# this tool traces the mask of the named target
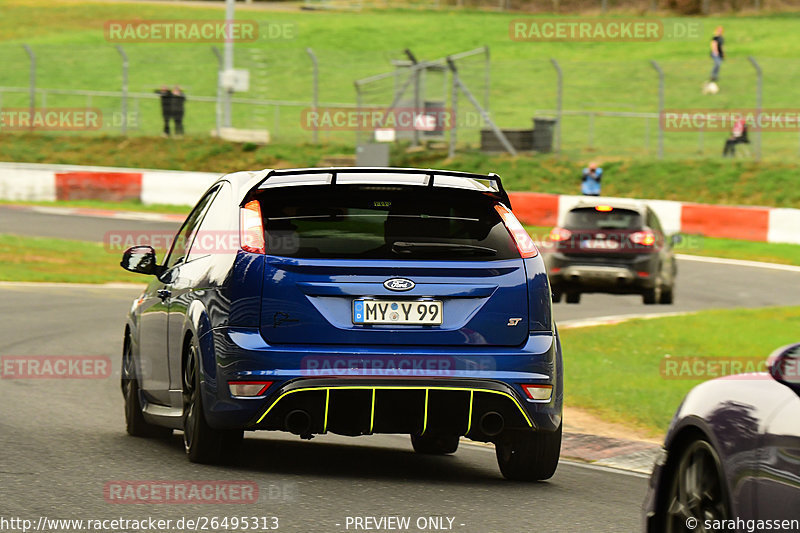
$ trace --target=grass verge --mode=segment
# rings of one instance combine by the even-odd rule
[[[655,436],[663,434],[684,395],[704,379],[668,379],[661,375],[661,362],[666,357],[743,357],[764,359],[777,347],[797,341],[797,331],[800,324],[800,307],[777,307],[762,309],[741,309],[704,311],[689,315],[632,321],[616,325],[562,330],[561,336],[565,365],[565,394],[569,405],[585,409],[602,418],[639,428]]]
[[[354,155],[354,148],[346,144],[275,143],[264,146],[232,143],[210,138],[188,137],[181,140],[150,137],[121,138],[117,136],[83,137],[28,133],[0,133],[0,161],[141,168],[212,172],[222,174],[238,170],[326,166],[329,156]],[[791,161],[721,161],[713,159],[696,159],[679,161],[642,159],[625,160],[609,158],[603,161],[604,174],[603,193],[610,196],[658,199],[719,204],[754,205],[800,208],[800,189],[795,186],[796,165]],[[562,156],[546,155],[513,157],[481,153],[477,150],[463,150],[450,160],[445,152],[432,150],[408,153],[401,144],[392,147],[390,165],[459,170],[483,173],[494,172],[499,173],[507,190],[563,194],[580,194],[580,170],[586,162]]]
[[[0,271],[0,281],[55,282],[86,283],[126,282],[131,283],[146,283],[146,277],[123,270],[119,265],[120,254],[107,251],[102,244],[80,241],[0,234],[0,264],[4,265]]]
[[[163,204],[144,204],[138,201],[127,201],[115,202],[111,201],[89,200],[49,201],[22,201],[0,200],[0,205],[30,205],[50,207],[69,208],[85,208],[102,210],[123,211],[186,215],[191,210],[191,206]]]

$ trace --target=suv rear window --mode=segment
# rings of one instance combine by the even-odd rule
[[[267,253],[284,257],[413,260],[427,259],[480,261],[519,258],[519,253],[514,242],[494,208],[496,201],[479,193],[452,189],[374,185],[330,186],[320,185],[267,189],[259,194],[267,241]]]
[[[564,227],[568,229],[625,230],[637,230],[642,228],[643,221],[641,216],[636,210],[613,208],[609,211],[599,211],[592,207],[586,208],[577,208],[568,212],[565,218]]]

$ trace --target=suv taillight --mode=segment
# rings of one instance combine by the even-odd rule
[[[265,240],[263,222],[259,201],[252,200],[240,208],[240,244],[242,249],[249,252],[265,254]]]
[[[629,238],[634,243],[639,245],[648,246],[653,246],[656,240],[653,232],[649,231],[640,231],[631,234]]]
[[[570,231],[564,228],[558,227],[554,227],[551,231],[548,237],[549,240],[553,242],[559,242],[568,240],[573,235]]]
[[[510,210],[505,206],[501,204],[496,204],[495,209],[502,219],[505,226],[513,238],[520,253],[522,258],[530,258],[538,256],[539,252],[534,242],[522,225]]]

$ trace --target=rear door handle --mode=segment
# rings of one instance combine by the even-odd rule
[[[159,289],[157,292],[158,296],[163,300],[165,300],[171,296],[171,291],[168,289]]]

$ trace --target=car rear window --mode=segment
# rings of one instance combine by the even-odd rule
[[[481,193],[441,188],[357,185],[349,186],[318,186],[277,188],[267,189],[259,194],[267,241],[267,254],[301,258],[335,258],[417,260],[423,259],[480,261],[519,258],[520,254],[494,207],[495,201]]]
[[[599,211],[593,207],[577,208],[568,212],[565,218],[564,227],[568,229],[573,229],[636,230],[641,229],[643,223],[641,215],[636,211],[628,209],[613,208],[608,211]]]

